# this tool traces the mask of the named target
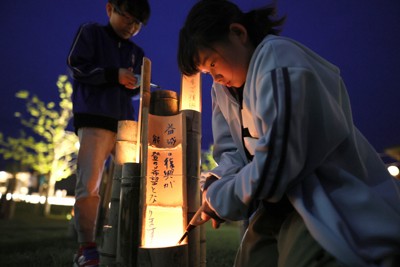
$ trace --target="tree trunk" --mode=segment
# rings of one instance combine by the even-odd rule
[[[5,193],[1,196],[0,209],[0,219],[8,219],[6,220],[13,218],[15,207],[15,203],[12,198],[9,200],[6,199],[8,193],[9,193],[13,194],[15,190],[17,181],[16,177],[15,176],[12,178],[7,180],[7,188]]]
[[[49,215],[50,215],[51,207],[51,205],[48,200],[50,198],[48,197],[54,196],[55,189],[55,185],[56,181],[55,182],[55,177],[51,175],[50,176],[46,175],[47,177],[46,181],[47,180],[48,181],[46,190],[45,191],[45,196],[46,198],[44,206],[44,215],[45,217]]]

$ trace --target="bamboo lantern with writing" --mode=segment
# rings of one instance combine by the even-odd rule
[[[168,267],[173,266],[188,267],[188,244],[178,244],[178,240],[184,233],[187,222],[186,184],[185,173],[185,144],[185,121],[184,114],[179,114],[178,98],[176,92],[165,90],[161,90],[150,93],[151,63],[148,59],[144,59],[142,70],[142,88],[139,118],[139,126],[138,139],[140,143],[141,186],[139,228],[140,245],[137,265],[143,267]],[[173,105],[166,105],[165,101]]]
[[[149,144],[147,153],[146,180],[146,192],[144,212],[144,218],[142,224],[142,239],[141,246],[145,248],[176,246],[180,236],[184,233],[186,225],[186,183],[184,178],[185,168],[185,161],[183,153],[184,149],[184,141],[183,134],[185,131],[184,118],[182,114],[170,116],[160,116],[149,114],[148,137]]]
[[[201,204],[201,196],[199,183],[200,171],[201,147],[201,77],[199,72],[198,74],[190,76],[182,75],[181,86],[180,112],[185,115],[186,129],[186,151],[185,155],[187,159],[186,166],[187,192],[188,209],[187,216],[188,221],[190,221],[200,206]],[[197,227],[190,232],[187,239],[188,247],[189,266],[193,267],[204,266],[206,265],[206,242],[204,225]]]
[[[196,74],[191,76],[188,76],[182,75],[181,86],[181,92],[180,111],[189,110],[195,111],[201,113],[201,79],[200,72]]]

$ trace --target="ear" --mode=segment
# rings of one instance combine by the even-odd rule
[[[230,30],[230,37],[237,38],[238,38],[241,43],[243,43],[243,44],[248,42],[248,33],[246,29],[242,24],[238,23],[232,23],[229,28]]]
[[[106,6],[106,10],[108,17],[112,17],[111,16],[113,10],[113,7],[111,3],[107,2]]]

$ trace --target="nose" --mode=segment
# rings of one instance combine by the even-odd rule
[[[212,77],[214,82],[219,83],[221,83],[222,85],[223,80],[223,76],[220,74],[216,74],[215,72],[211,71],[210,70],[210,74]]]
[[[223,84],[223,76],[219,74],[215,74],[217,75],[213,75],[213,80],[218,83]]]
[[[127,25],[129,28],[129,30],[133,37],[135,35],[140,31],[141,25],[136,23],[134,23]]]

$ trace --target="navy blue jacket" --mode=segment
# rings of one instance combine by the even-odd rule
[[[142,59],[144,55],[144,50],[131,41],[122,39],[115,33],[110,24],[106,26],[95,23],[86,23],[79,28],[69,53],[67,63],[72,73],[73,81],[73,92],[72,96],[75,132],[79,127],[94,127],[108,129],[115,132],[117,131],[118,120],[134,120],[134,109],[132,103],[132,97],[140,91],[128,89],[118,83],[118,69],[132,67],[135,74],[140,74]]]

